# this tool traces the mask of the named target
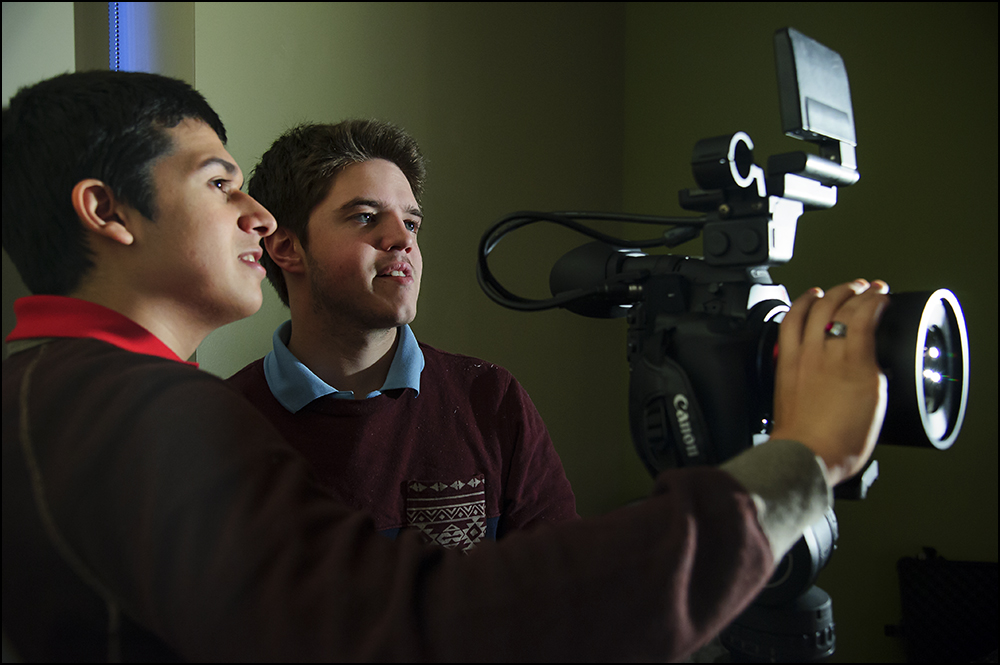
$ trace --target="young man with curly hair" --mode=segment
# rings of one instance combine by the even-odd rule
[[[467,552],[478,542],[542,524],[577,518],[573,494],[541,417],[522,386],[503,368],[476,358],[447,353],[417,341],[409,326],[415,317],[424,264],[417,237],[424,218],[420,203],[425,177],[424,160],[415,140],[392,124],[374,120],[352,120],[333,125],[299,125],[276,140],[253,171],[248,191],[275,215],[279,228],[265,242],[268,277],[292,315],[274,334],[274,350],[229,379],[311,463],[320,481],[353,507],[371,512],[381,533],[394,538],[403,527],[417,530],[428,541]]]

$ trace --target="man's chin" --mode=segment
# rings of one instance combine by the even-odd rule
[[[255,294],[246,295],[242,300],[232,303],[229,313],[228,319],[231,319],[225,323],[230,323],[245,319],[255,314],[261,309],[263,302],[263,295],[259,288]]]

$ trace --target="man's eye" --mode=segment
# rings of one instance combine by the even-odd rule
[[[358,221],[366,224],[374,221],[377,214],[370,212],[360,212],[355,217]]]
[[[407,220],[405,223],[407,229],[415,234],[419,231],[421,225],[419,221],[411,220]]]
[[[216,179],[211,181],[211,185],[221,190],[226,191],[229,181],[225,179]]]

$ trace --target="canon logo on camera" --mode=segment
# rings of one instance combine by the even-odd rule
[[[675,417],[684,446],[685,451],[688,457],[697,457],[699,453],[696,437],[694,435],[690,422],[690,416],[688,412],[689,404],[688,398],[683,394],[678,394],[673,398],[673,403],[675,410]]]

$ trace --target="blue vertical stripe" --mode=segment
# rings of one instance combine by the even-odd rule
[[[157,31],[157,12],[151,7],[152,3],[136,2],[109,2],[108,6],[109,26],[109,66],[112,71],[124,71],[154,72],[158,69],[155,57],[160,37]]]
[[[108,9],[109,33],[109,68],[113,71],[120,71],[121,60],[120,47],[120,3],[116,2],[108,2]]]

